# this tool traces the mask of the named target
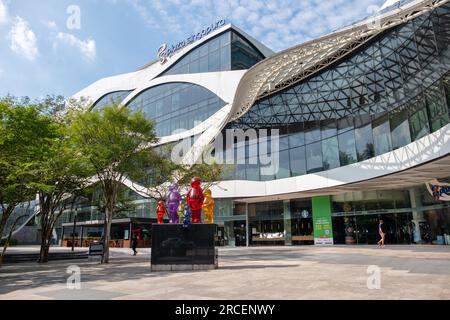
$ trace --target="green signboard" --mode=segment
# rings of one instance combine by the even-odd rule
[[[313,223],[314,229],[314,245],[324,245],[333,244],[333,239],[332,224],[331,215],[332,211],[331,206],[331,200],[330,196],[318,196],[312,198]]]

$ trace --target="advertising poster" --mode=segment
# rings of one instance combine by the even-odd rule
[[[331,215],[331,200],[329,196],[320,196],[318,197],[313,197],[312,201],[313,209],[314,240],[315,245],[333,245],[333,237]]]

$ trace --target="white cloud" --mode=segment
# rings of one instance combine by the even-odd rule
[[[57,27],[57,26],[56,22],[52,21],[45,21],[44,23],[48,28],[52,29],[56,29]]]
[[[5,24],[7,23],[8,19],[8,10],[6,4],[2,1],[4,0],[0,0],[0,25]]]
[[[84,57],[90,60],[94,60],[96,57],[96,41],[92,39],[88,39],[84,41],[71,34],[60,32],[56,35],[56,40],[60,42],[76,48],[81,52]]]
[[[318,37],[339,28],[350,24],[368,15],[367,10],[369,6],[377,5],[381,6],[385,0],[305,0],[301,1],[285,0],[223,0],[219,1],[209,0],[121,0],[133,8],[148,26],[171,34],[181,38],[187,36],[189,32],[193,33],[221,18],[225,18],[267,45],[275,50],[281,50],[301,43],[307,40]],[[116,0],[112,3],[120,3]]]
[[[16,17],[14,21],[13,25],[10,31],[9,36],[11,41],[10,46],[11,50],[31,61],[34,61],[39,54],[37,43],[37,39],[35,33],[31,29],[27,21],[26,21],[20,17]]]

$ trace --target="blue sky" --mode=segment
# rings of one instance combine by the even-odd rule
[[[48,94],[59,94],[70,96],[91,83],[103,77],[132,71],[155,59],[159,45],[165,42],[172,44],[184,39],[221,18],[233,23],[275,51],[281,50],[325,34],[367,16],[383,4],[384,0],[300,0],[294,1],[278,0],[143,0],[0,0],[0,97],[9,94],[38,98]]]

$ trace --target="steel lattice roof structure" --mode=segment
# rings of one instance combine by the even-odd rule
[[[230,121],[238,119],[249,110],[256,101],[280,91],[313,75],[348,55],[384,31],[413,19],[427,12],[448,2],[450,0],[417,0],[407,3],[385,13],[380,13],[365,20],[320,38],[296,46],[278,53],[260,62],[248,70],[239,83],[233,104]]]

